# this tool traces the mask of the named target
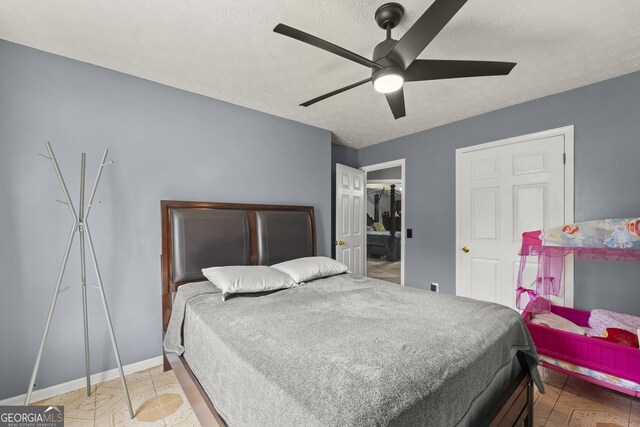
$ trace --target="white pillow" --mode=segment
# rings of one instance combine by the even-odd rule
[[[314,257],[309,257],[301,258],[273,265],[272,267],[281,271],[287,274],[299,283],[340,274],[344,273],[348,271],[348,267],[342,263],[327,257],[318,256]]]
[[[296,282],[288,275],[276,269],[266,266],[226,266],[224,267],[214,267],[202,269],[204,276],[222,292],[222,300],[225,301],[229,295],[241,293],[252,293],[269,291],[289,288],[296,286]]]
[[[546,326],[556,329],[580,335],[586,335],[585,329],[571,321],[553,313],[541,313],[539,314],[534,314],[531,319],[530,323]]]

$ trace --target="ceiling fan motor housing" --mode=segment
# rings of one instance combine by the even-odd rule
[[[388,74],[392,74],[403,75],[404,71],[402,67],[392,60],[384,57],[375,61],[384,67],[382,69],[378,69],[372,68],[372,80],[374,80],[378,77]]]
[[[383,66],[387,65],[383,63],[386,58],[386,56],[396,44],[398,40],[390,39],[386,39],[375,46],[373,53],[373,61],[378,63]]]
[[[375,46],[373,54],[374,61],[384,68],[380,69],[372,68],[372,82],[374,82],[380,77],[391,74],[402,76],[404,75],[404,70],[400,65],[386,56],[397,42],[397,40],[387,39]]]

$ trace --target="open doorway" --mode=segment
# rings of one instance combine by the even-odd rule
[[[404,159],[385,163],[362,167],[366,174],[366,276],[399,284],[404,284],[404,232],[405,227],[403,214],[405,201],[404,168]]]

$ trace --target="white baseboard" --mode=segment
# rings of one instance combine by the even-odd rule
[[[86,387],[86,378],[82,377],[71,381],[41,389],[33,390],[31,397],[31,402],[35,402],[53,397],[54,396]],[[149,359],[123,366],[123,370],[125,375],[160,365],[164,362],[162,356],[158,356]],[[91,383],[96,384],[110,380],[119,377],[119,370],[116,368],[91,375]],[[20,395],[8,398],[0,401],[0,405],[23,405],[26,397],[26,393]]]

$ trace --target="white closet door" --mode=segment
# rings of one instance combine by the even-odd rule
[[[336,259],[349,267],[349,271],[358,275],[364,275],[365,258],[366,254],[365,247],[366,241],[365,237],[364,212],[366,208],[364,176],[364,172],[341,164],[336,164],[336,173]]]
[[[498,303],[515,308],[515,286],[519,263],[519,253],[522,232],[563,224],[565,216],[565,187],[564,160],[565,146],[564,135],[555,135],[502,145],[458,153],[457,189],[458,199],[458,242],[460,246],[457,253],[457,294],[464,296]],[[527,284],[535,280],[536,268],[535,259],[531,258],[524,276]],[[564,304],[561,297],[556,303]]]

